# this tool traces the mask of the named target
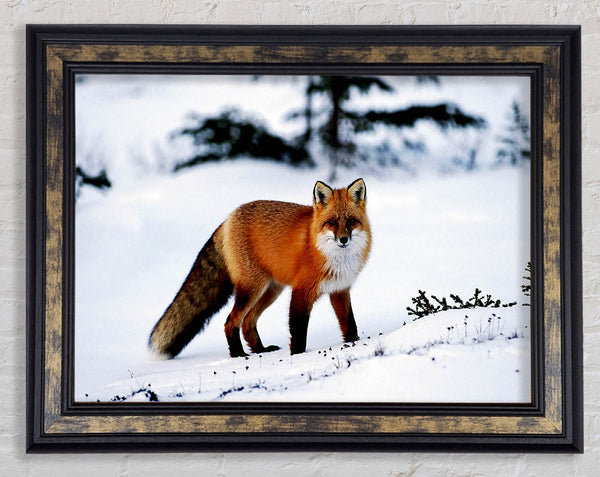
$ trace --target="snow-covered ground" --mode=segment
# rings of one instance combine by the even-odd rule
[[[352,299],[361,341],[344,346],[329,300],[321,299],[314,307],[309,326],[307,354],[289,356],[287,318],[288,290],[263,314],[258,324],[263,343],[281,345],[281,351],[230,359],[222,326],[232,304],[228,304],[176,359],[158,362],[147,353],[148,334],[180,286],[200,248],[220,222],[239,204],[256,199],[284,200],[309,204],[315,180],[327,180],[327,168],[295,170],[277,164],[249,161],[204,165],[176,174],[139,173],[139,165],[128,159],[168,136],[194,102],[190,91],[176,95],[168,88],[145,87],[138,91],[130,83],[111,86],[94,79],[78,85],[77,119],[88,138],[101,138],[102,151],[113,175],[113,187],[105,194],[86,187],[76,206],[76,256],[75,399],[83,401],[108,401],[118,396],[133,400],[180,400],[422,402],[530,402],[530,368],[529,309],[520,287],[529,255],[529,170],[525,167],[498,168],[442,176],[425,172],[412,181],[389,174],[366,175],[369,214],[374,238],[371,258],[352,289]],[[519,305],[509,308],[482,308],[441,312],[415,321],[406,309],[420,289],[442,297],[454,292],[468,299],[476,287],[504,302],[517,301]],[[343,186],[355,179],[356,172],[345,171],[334,186]],[[120,101],[107,101],[125,88],[133,88],[137,95],[123,95]],[[160,109],[164,114],[150,114],[150,107]],[[273,102],[272,111],[283,110]]]
[[[310,349],[303,355],[292,355],[284,351],[233,359],[218,354],[200,355],[140,367],[137,371],[129,371],[97,393],[87,393],[86,399],[124,398],[133,401],[149,401],[152,394],[159,400],[203,401],[210,400],[262,401],[425,402],[527,402],[529,398],[529,328],[523,322],[522,309],[512,308],[499,310],[481,308],[473,310],[453,310],[426,317],[389,333],[378,333],[348,345],[331,335],[331,345]]]
[[[406,309],[420,288],[439,297],[455,293],[467,299],[477,287],[503,301],[525,301],[519,287],[528,255],[525,222],[525,170],[514,168],[399,183],[367,178],[368,210],[374,237],[372,257],[353,288],[352,301],[362,341],[344,350],[335,317],[326,299],[318,302],[310,319],[307,355],[290,357],[288,350],[287,310],[290,293],[284,293],[258,322],[264,344],[279,344],[284,350],[246,360],[229,358],[222,326],[231,305],[226,306],[178,358],[168,362],[152,361],[145,351],[149,331],[174,296],[204,241],[236,205],[256,197],[310,202],[314,171],[299,172],[271,164],[232,163],[198,168],[175,178],[165,177],[124,190],[116,189],[97,202],[82,203],[77,216],[76,371],[76,397],[106,400],[150,384],[160,399],[214,399],[232,387],[243,386],[245,391],[225,395],[229,399],[283,400],[446,401],[527,401],[529,397],[529,307],[448,311],[413,322]],[[493,313],[501,317],[491,341],[479,339]],[[248,190],[227,186],[228,180],[249,185]],[[383,356],[370,358],[381,345]],[[464,338],[464,315],[469,315]],[[260,390],[251,387],[264,382]]]

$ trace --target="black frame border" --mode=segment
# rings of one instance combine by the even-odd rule
[[[575,26],[527,26],[397,27],[161,26],[120,25],[102,26],[60,25],[54,26],[28,25],[27,32],[27,446],[28,452],[77,451],[212,450],[365,450],[504,451],[581,452],[583,445],[583,414],[581,272],[581,75],[580,28]],[[416,435],[279,433],[234,435],[228,433],[204,435],[176,434],[114,435],[75,435],[51,436],[43,433],[44,412],[41,397],[44,387],[44,359],[40,349],[44,334],[45,240],[46,221],[45,186],[47,180],[45,167],[46,117],[45,77],[46,69],[45,46],[52,43],[108,43],[112,44],[293,45],[460,45],[556,45],[561,47],[561,181],[560,198],[562,339],[564,380],[563,407],[564,436],[484,435]],[[73,402],[72,388],[65,377],[72,376],[72,294],[74,262],[73,253],[74,230],[73,167],[68,166],[74,152],[71,137],[66,133],[65,142],[64,206],[65,214],[64,314],[63,381],[62,407],[64,415],[122,415],[223,414],[249,413],[247,405],[228,405],[206,410],[196,404],[163,403],[159,407],[122,403],[118,406],[77,404]],[[533,400],[531,405],[408,405],[304,404],[303,414],[397,414],[530,416],[543,414],[544,373],[539,371],[544,339],[532,339]],[[288,65],[284,68],[259,63],[251,65],[214,65],[208,68],[172,66],[156,64],[108,66],[65,64],[65,131],[73,131],[73,77],[78,72],[126,72],[169,73],[217,71],[232,74],[277,68],[277,74],[322,71],[344,74],[356,71],[357,65]],[[532,118],[542,107],[540,67],[533,66],[490,65],[471,66],[472,74],[514,74],[519,71],[532,77]],[[371,64],[368,70],[377,72],[410,70],[431,74],[465,74],[466,65],[385,67]],[[542,199],[541,186],[532,187],[532,244],[543,219],[538,212]],[[256,407],[254,414],[285,414],[298,412],[298,405],[274,406],[270,402],[269,410]],[[532,124],[532,152],[542,149],[542,127]],[[532,247],[532,260],[542,264],[540,247]],[[532,280],[543,283],[542,267],[537,267]],[[531,298],[541,310],[540,294]],[[542,176],[533,167],[532,178]]]

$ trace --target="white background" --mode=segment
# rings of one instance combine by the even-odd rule
[[[118,475],[127,477],[141,475],[288,475],[317,476],[342,475],[452,475],[459,476],[484,475],[595,475],[600,467],[599,379],[600,337],[600,251],[600,168],[597,163],[600,146],[600,88],[597,81],[600,70],[600,7],[597,1],[508,0],[450,1],[323,0],[301,1],[230,0],[210,1],[142,1],[118,2],[114,0],[78,1],[5,1],[0,6],[0,311],[2,327],[0,337],[0,475]],[[25,23],[110,23],[275,24],[507,24],[525,23],[582,24],[583,92],[583,210],[585,418],[585,455],[479,454],[281,453],[246,454],[220,453],[191,454],[43,455],[25,456],[25,38],[25,37]]]

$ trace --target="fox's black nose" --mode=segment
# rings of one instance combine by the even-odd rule
[[[340,242],[344,245],[348,242],[349,238],[345,236],[341,236],[343,237],[340,237]]]

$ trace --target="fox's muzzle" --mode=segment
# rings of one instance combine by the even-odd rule
[[[348,244],[350,240],[351,239],[347,236],[341,236],[338,240],[338,246],[342,248],[345,248]]]

